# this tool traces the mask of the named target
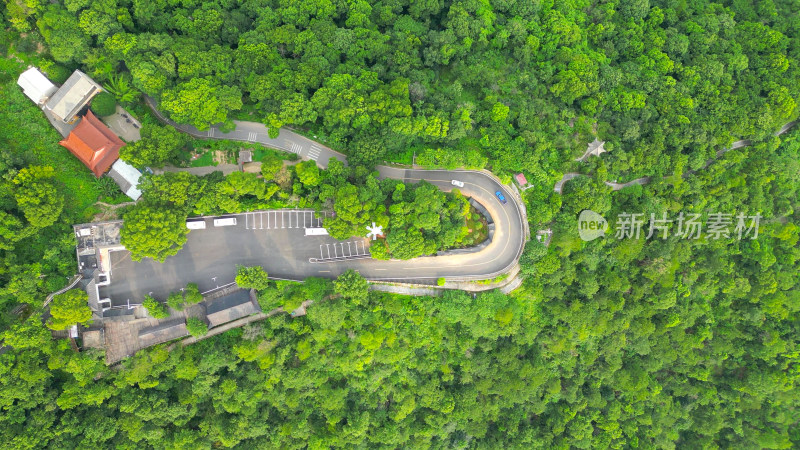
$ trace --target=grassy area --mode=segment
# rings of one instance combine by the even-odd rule
[[[217,164],[213,159],[213,151],[209,150],[204,152],[200,157],[196,159],[191,161],[190,166],[193,167],[216,166]]]
[[[2,82],[0,89],[0,120],[4,130],[0,139],[0,145],[20,156],[29,164],[48,165],[56,168],[57,179],[65,186],[65,210],[71,218],[85,218],[89,208],[98,198],[100,194],[97,188],[94,175],[76,158],[65,148],[57,143],[63,138],[50,124],[40,109],[25,96],[16,84],[15,79]]]
[[[296,154],[270,148],[259,144],[228,140],[196,139],[190,139],[190,145],[191,151],[185,153],[183,160],[188,162],[191,167],[217,166],[212,157],[215,151],[221,151],[226,153],[230,161],[237,161],[239,150],[251,150],[253,153],[253,161],[259,161],[264,157],[268,155],[273,155],[284,160],[293,161],[298,158]],[[200,157],[190,161],[191,153],[200,154]]]

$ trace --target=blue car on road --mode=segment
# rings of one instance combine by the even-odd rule
[[[501,192],[502,191],[496,191],[495,193],[497,197],[501,202],[501,203],[506,204],[507,202],[506,198],[504,196]]]

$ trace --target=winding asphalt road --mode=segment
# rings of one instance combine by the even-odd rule
[[[202,291],[233,282],[236,264],[262,265],[271,276],[289,279],[301,279],[311,276],[334,277],[350,268],[358,270],[365,278],[373,280],[428,280],[443,277],[452,280],[471,280],[491,278],[510,270],[520,257],[526,240],[526,217],[516,195],[491,174],[485,171],[404,169],[385,166],[378,166],[380,177],[413,182],[425,180],[445,191],[453,190],[452,179],[458,179],[465,184],[459,191],[483,205],[493,219],[495,230],[491,243],[475,252],[424,257],[407,260],[378,261],[368,258],[348,257],[320,262],[319,257],[343,244],[327,236],[305,236],[304,228],[312,224],[311,212],[281,211],[279,226],[274,226],[277,216],[259,212],[252,216],[238,214],[236,226],[217,228],[207,219],[207,229],[190,231],[187,242],[180,252],[160,264],[149,259],[138,262],[131,261],[127,252],[115,252],[112,256],[112,283],[103,290],[113,300],[137,302],[144,294],[152,292],[155,297],[183,287],[188,282],[197,282]],[[281,129],[278,138],[269,138],[267,127],[260,123],[236,121],[236,129],[225,133],[216,126],[202,132],[192,126],[174,123],[159,112],[154,101],[148,98],[147,102],[161,120],[195,137],[254,142],[295,153],[303,158],[316,161],[324,169],[333,158],[347,163],[344,155],[289,130]],[[339,248],[347,255],[357,248],[359,239],[349,239],[350,244]],[[508,201],[502,204],[494,194],[501,191]],[[362,246],[369,243],[360,239]]]

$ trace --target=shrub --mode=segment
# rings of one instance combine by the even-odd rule
[[[208,328],[207,324],[203,321],[194,317],[192,317],[187,319],[186,323],[187,329],[193,337],[198,337],[203,336],[207,334]]]
[[[171,308],[180,311],[184,310],[184,299],[180,292],[174,292],[169,295],[167,301],[167,305]]]
[[[192,305],[190,304],[195,304],[203,301],[203,297],[199,290],[197,283],[188,283],[184,291],[184,295],[186,303]]]
[[[446,281],[444,277],[441,277],[437,279],[437,286],[444,286]]]
[[[91,104],[91,108],[93,112],[99,116],[109,116],[113,114],[116,110],[116,100],[113,95],[107,92],[101,92],[94,97]]]
[[[169,313],[164,305],[156,300],[152,296],[146,295],[142,305],[147,311],[150,316],[156,319],[162,319],[168,317]]]
[[[237,274],[235,281],[238,286],[246,289],[253,288],[259,291],[265,289],[269,286],[269,280],[268,275],[261,266],[246,267],[241,265],[237,267]]]

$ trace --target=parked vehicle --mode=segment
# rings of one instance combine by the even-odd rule
[[[201,220],[187,220],[186,223],[186,227],[191,230],[200,229],[205,229],[206,225],[205,220],[199,219]]]
[[[234,217],[222,217],[224,218],[220,218],[214,219],[214,227],[232,226],[236,225],[236,218]]]
[[[500,201],[501,203],[506,204],[507,202],[506,198],[504,196],[501,192],[502,191],[496,191],[496,193],[495,193],[497,197]]]
[[[462,188],[464,187],[464,183],[462,181],[456,180],[452,180],[451,183],[454,187],[455,186]]]

